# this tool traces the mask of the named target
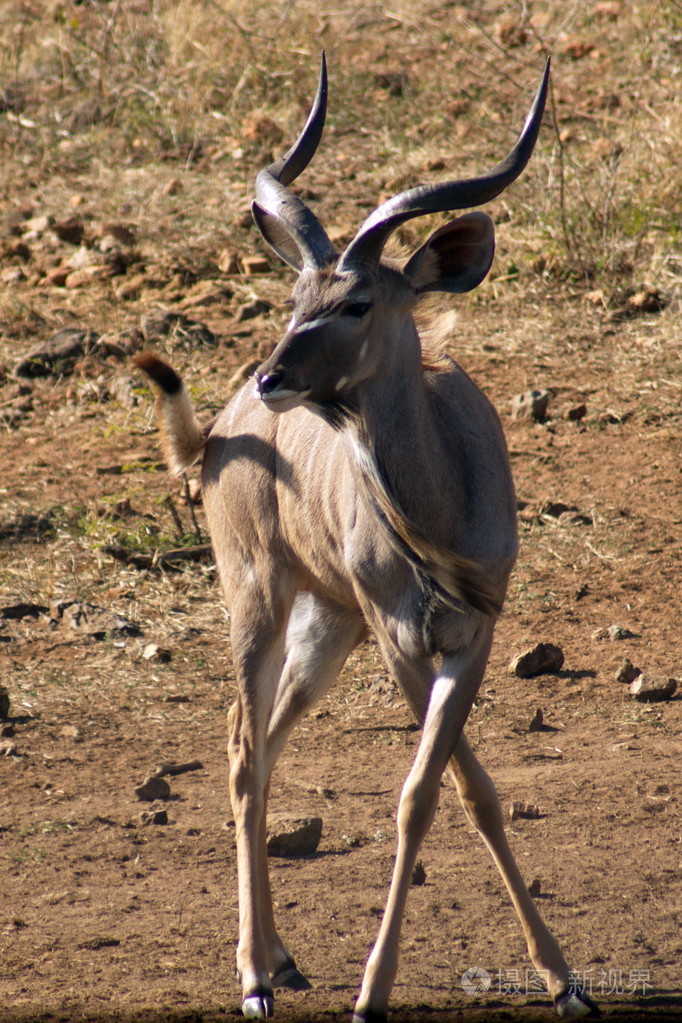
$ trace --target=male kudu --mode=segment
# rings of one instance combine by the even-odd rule
[[[482,680],[517,547],[514,492],[503,434],[493,408],[456,362],[428,366],[411,311],[427,291],[465,292],[479,285],[490,268],[494,247],[493,222],[481,212],[468,213],[437,229],[404,265],[381,257],[387,239],[406,219],[479,205],[495,197],[520,174],[531,155],[540,126],[548,84],[548,67],[516,145],[504,161],[480,178],[412,188],[377,207],[339,258],[316,216],[287,187],[309,164],[320,140],[326,109],[326,69],[323,61],[316,101],[303,131],[288,153],[257,176],[253,215],[267,243],[300,274],[293,291],[293,315],[282,341],[208,429],[197,424],[183,382],[169,366],[147,352],[135,360],[160,386],[160,411],[170,469],[180,474],[203,452],[202,480],[205,509],[229,612],[238,696],[229,716],[230,790],[236,825],[239,885],[239,938],[237,957],[245,1017],[261,1019],[273,1015],[273,987],[308,985],[275,929],[266,855],[266,808],[271,772],[293,724],[328,690],[351,651],[371,632],[423,732],[399,802],[397,856],[386,909],[355,1008],[354,1021],[384,1020],[397,970],[401,922],[417,852],[435,814],[442,774],[448,765],[466,813],[489,847],[518,913],[534,966],[543,973],[560,1017],[580,1016],[598,1011],[586,995],[571,988],[569,968],[531,899],[507,844],[496,790],[465,739],[463,727]]]

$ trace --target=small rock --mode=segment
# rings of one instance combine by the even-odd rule
[[[8,739],[0,742],[0,757],[10,757],[17,754],[17,745]]]
[[[84,230],[84,226],[80,217],[74,215],[62,221],[56,222],[53,227],[54,232],[60,240],[75,245],[80,245],[83,239]]]
[[[144,659],[158,663],[168,663],[171,661],[172,657],[171,651],[166,648],[161,647],[154,643],[150,643],[145,646],[142,655]]]
[[[256,256],[246,256],[242,258],[242,266],[246,274],[264,274],[270,272],[270,265],[267,257],[255,255]]]
[[[210,329],[200,322],[191,319],[181,313],[175,312],[169,312],[161,313],[157,311],[146,315],[142,318],[141,325],[144,338],[147,343],[155,343],[165,341],[173,342],[193,349],[202,346],[213,347],[217,346],[217,339]]]
[[[630,685],[630,694],[640,702],[657,702],[670,699],[677,690],[677,679],[645,673],[641,673]]]
[[[578,512],[577,506],[573,505],[569,505],[560,501],[546,501],[540,506],[539,513],[542,516],[547,516],[558,519],[564,514]]]
[[[522,678],[530,678],[538,675],[558,673],[564,664],[564,654],[560,647],[550,643],[540,643],[516,656],[510,663],[509,668],[510,673]]]
[[[142,811],[140,815],[140,820],[143,825],[168,825],[168,815],[166,809],[158,809],[156,810]]]
[[[97,950],[105,948],[116,947],[120,945],[121,943],[120,939],[106,936],[99,936],[84,941],[78,945],[78,949],[89,950]]]
[[[135,788],[135,795],[141,800],[148,802],[153,802],[156,800],[166,800],[170,798],[171,792],[170,785],[164,779],[157,776],[150,776],[145,779],[142,785]]]
[[[113,275],[111,266],[107,264],[98,265],[94,264],[75,270],[68,275],[65,281],[65,287],[69,290],[74,290],[87,285],[93,281],[97,281],[109,278]]]
[[[258,316],[267,312],[271,309],[270,303],[262,299],[255,299],[241,305],[238,309],[235,315],[235,322],[240,323]]]
[[[413,870],[410,885],[417,886],[423,886],[426,881],[426,873],[422,861],[417,861]]]
[[[50,376],[66,376],[72,372],[78,360],[89,354],[97,344],[98,336],[94,331],[89,329],[63,328],[54,333],[49,339],[30,351],[16,366],[14,370],[15,377],[32,378]]]
[[[297,817],[281,814],[269,815],[268,825],[267,851],[270,856],[282,857],[312,855],[317,849],[322,834],[323,820],[319,817]]]
[[[38,618],[49,610],[48,606],[37,604],[24,602],[20,602],[16,604],[0,607],[0,619],[5,619],[20,620],[28,617],[33,618]]]
[[[533,897],[538,897],[541,893],[542,889],[541,880],[537,878],[534,878],[528,887],[529,894]]]
[[[631,684],[641,673],[641,669],[634,666],[628,658],[625,658],[615,675],[615,680],[620,683],[627,684]]]
[[[531,720],[528,727],[528,732],[538,732],[543,730],[543,713],[541,708],[537,708],[535,715]]]
[[[239,274],[240,270],[239,259],[236,253],[228,249],[223,249],[218,258],[218,267],[223,274],[232,276]]]
[[[43,234],[51,228],[53,223],[53,218],[49,215],[40,215],[32,218],[26,221],[23,226],[24,234],[36,236]]]
[[[516,420],[525,419],[541,423],[545,422],[550,395],[548,391],[542,390],[532,390],[515,396],[512,401],[512,418]]]
[[[146,273],[139,273],[124,278],[122,282],[115,290],[116,297],[123,301],[136,300],[145,289],[155,286],[153,279],[149,277]]]
[[[41,283],[48,286],[59,287],[65,287],[67,279],[73,271],[69,266],[59,266],[53,268],[47,272]]]
[[[9,716],[10,706],[10,698],[8,689],[4,686],[0,685],[0,720],[7,720]]]
[[[102,224],[97,233],[101,239],[109,238],[112,239],[119,245],[130,247],[134,245],[136,240],[136,233],[134,228],[125,224],[113,223]]]
[[[637,638],[636,634],[625,627],[617,625],[613,625],[607,628],[601,628],[594,631],[591,638],[595,641],[609,640],[613,642],[626,640],[627,639]]]
[[[183,308],[190,309],[194,309],[200,306],[211,305],[220,305],[225,306],[232,297],[233,293],[230,289],[224,286],[216,286],[210,282],[206,283],[201,282],[198,288],[191,294],[183,300],[182,304]]]
[[[657,288],[648,287],[630,296],[627,300],[627,307],[635,313],[658,312],[665,308],[668,303]]]
[[[509,814],[512,821],[519,818],[530,819],[540,819],[546,815],[538,805],[525,802],[517,802],[515,801],[511,803]]]
[[[122,406],[128,408],[133,408],[137,406],[138,400],[135,390],[136,382],[130,374],[122,374],[114,377],[109,381],[108,386],[109,396],[116,401]]]
[[[587,415],[587,406],[583,403],[577,404],[579,405],[569,407],[565,413],[565,418],[570,421],[576,422],[581,420]]]
[[[0,738],[12,738],[15,734],[15,730],[14,726],[10,723],[7,723],[0,725]]]
[[[61,728],[59,733],[60,737],[65,738],[70,738],[76,740],[80,740],[81,736],[80,730],[74,725],[66,725]]]
[[[9,243],[3,254],[4,257],[17,258],[25,262],[31,259],[31,249],[23,240],[16,240]]]

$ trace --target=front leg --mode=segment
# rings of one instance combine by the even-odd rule
[[[431,825],[437,808],[441,778],[460,735],[483,676],[492,638],[492,624],[483,623],[465,650],[444,659],[441,671],[429,691],[429,685],[432,678],[430,664],[425,661],[412,665],[412,670],[397,670],[398,681],[419,717],[423,716],[421,708],[427,706],[421,739],[415,759],[401,794],[398,812],[398,850],[386,908],[377,940],[368,961],[353,1018],[354,1023],[375,1023],[386,1018],[390,994],[397,973],[400,931],[412,875],[420,846]],[[401,661],[396,657],[393,667],[398,667]]]

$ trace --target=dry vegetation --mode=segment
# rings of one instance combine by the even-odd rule
[[[208,417],[272,346],[286,320],[291,274],[263,249],[248,212],[255,172],[295,136],[314,90],[320,49],[330,65],[330,109],[324,146],[299,186],[336,241],[347,239],[378,200],[414,183],[481,171],[506,151],[521,122],[547,53],[554,59],[551,105],[535,156],[523,178],[489,208],[497,227],[497,257],[489,280],[470,297],[431,306],[452,328],[451,350],[498,405],[508,437],[520,501],[521,554],[470,733],[504,798],[541,804],[544,817],[513,822],[514,842],[529,881],[537,878],[543,912],[613,1018],[672,1018],[680,1009],[680,701],[635,705],[612,676],[625,655],[650,672],[682,676],[678,606],[681,580],[682,6],[677,0],[341,3],[216,0],[19,0],[0,6],[0,425],[4,457],[0,512],[0,681],[11,694],[10,727],[0,759],[0,865],[6,880],[0,918],[0,1020],[221,1018],[238,1013],[231,961],[236,932],[233,848],[225,788],[224,715],[233,691],[224,615],[210,559],[158,565],[160,553],[198,546],[203,523],[161,471],[148,392],[129,371],[128,355],[146,343],[171,355]],[[326,821],[320,856],[274,864],[274,882],[285,932],[316,989],[278,1001],[281,1019],[345,1018],[375,931],[391,863],[395,801],[415,741],[404,706],[369,646],[353,658],[338,686],[284,754],[273,797],[275,810],[319,810]],[[468,966],[524,971],[527,957],[497,878],[448,793],[424,852],[427,884],[415,890],[407,920],[396,1019],[545,1018],[545,1000],[507,987],[474,1004],[461,990],[460,975]],[[175,782],[167,827],[144,826],[133,789],[159,762],[199,757],[205,769]],[[510,653],[539,640],[559,641],[567,656],[563,673],[521,683],[506,672]],[[550,418],[541,425],[511,419],[511,398],[532,386],[551,391]],[[593,639],[594,631],[617,623],[635,635],[619,643]],[[397,240],[406,249],[424,238],[430,224],[413,221]],[[526,733],[537,705],[557,732]],[[169,664],[142,656],[151,641],[171,650]],[[266,256],[265,272],[248,273],[248,257]],[[564,413],[582,404],[587,414],[573,422]],[[649,980],[627,987],[635,969]],[[37,610],[10,618],[20,603]],[[128,635],[122,618],[144,631]]]

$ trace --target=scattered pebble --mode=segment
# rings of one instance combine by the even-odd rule
[[[614,642],[628,639],[637,638],[637,635],[625,627],[618,625],[613,625],[607,628],[601,628],[594,631],[591,638],[595,641],[609,640]]]
[[[135,794],[141,800],[148,802],[153,802],[156,800],[166,800],[170,798],[171,792],[170,785],[163,778],[156,776],[151,776],[146,778],[142,785],[135,788]]]
[[[228,249],[223,249],[219,255],[217,266],[223,274],[232,276],[239,274],[240,268],[239,259],[236,253]]]
[[[625,658],[615,674],[615,680],[620,683],[626,684],[630,684],[642,673],[640,668],[634,666],[628,658]]]
[[[150,643],[145,646],[142,655],[144,659],[157,663],[165,664],[170,662],[172,658],[172,654],[169,649],[162,647],[155,643]]]
[[[81,731],[74,725],[64,725],[59,732],[60,737],[65,738],[69,738],[75,740],[81,740]]]
[[[235,317],[235,322],[240,323],[254,318],[269,311],[272,307],[270,303],[263,299],[253,299],[241,305],[237,310]]]
[[[270,272],[270,265],[267,257],[255,255],[256,256],[246,256],[242,258],[242,266],[246,274],[264,274]]]
[[[534,647],[530,648],[513,658],[509,666],[510,673],[522,678],[529,678],[544,674],[553,674],[560,671],[564,663],[564,654],[560,647],[550,643],[540,643]]]
[[[565,418],[570,421],[576,422],[581,420],[587,415],[587,406],[583,403],[568,408],[565,413]]]
[[[668,301],[657,288],[651,287],[647,287],[628,297],[627,302],[628,309],[636,313],[659,312],[666,307]]]
[[[157,810],[142,811],[140,815],[140,820],[143,825],[168,825],[168,817],[167,810],[163,809],[155,809]]]
[[[10,701],[9,690],[4,686],[0,685],[0,720],[7,720],[9,716],[10,706]]]
[[[298,817],[284,814],[271,814],[268,819],[267,851],[270,856],[282,857],[312,855],[317,849],[321,837],[323,824],[322,818],[303,816]]]
[[[528,727],[528,732],[538,732],[543,730],[543,713],[541,708],[537,708],[535,715],[531,720]]]
[[[63,328],[28,353],[14,368],[14,376],[21,378],[33,378],[51,376],[64,376],[70,374],[78,360],[90,353],[97,343],[98,335],[90,329]]]
[[[82,219],[76,215],[72,215],[64,220],[56,222],[53,227],[54,232],[60,240],[75,245],[80,245],[83,239],[84,231],[84,225]]]
[[[519,818],[528,819],[540,819],[545,816],[544,812],[538,805],[525,802],[519,802],[515,801],[511,803],[509,814],[512,821]]]
[[[23,602],[0,607],[0,619],[18,620],[30,617],[36,619],[49,610],[47,606],[39,604]]]
[[[670,677],[660,676],[642,672],[630,685],[630,693],[638,702],[658,702],[670,699],[677,690],[677,679]]]
[[[515,396],[512,401],[512,418],[516,420],[525,419],[541,423],[545,421],[550,397],[549,392],[544,390],[532,390]]]
[[[216,347],[218,340],[212,331],[202,323],[193,320],[179,312],[162,312],[157,310],[142,317],[141,326],[146,343],[153,344],[169,340],[192,349],[199,347]]]
[[[418,860],[413,870],[410,885],[417,886],[421,886],[425,884],[426,880],[426,872],[422,862]]]

